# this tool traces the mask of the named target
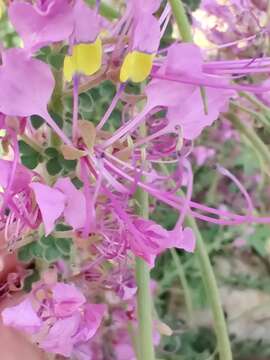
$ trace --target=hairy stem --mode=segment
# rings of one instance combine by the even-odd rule
[[[145,261],[138,257],[136,259],[136,268],[137,296],[138,329],[138,347],[137,351],[139,360],[155,360],[155,357],[153,341],[153,337],[152,300],[150,286],[150,270],[148,265]],[[138,210],[138,215],[142,216],[143,218],[148,219],[149,215],[149,197],[148,193],[141,189],[137,189],[136,199],[139,205]],[[140,132],[145,133],[145,127],[143,125]]]

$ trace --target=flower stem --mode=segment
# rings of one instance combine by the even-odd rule
[[[186,224],[192,228],[196,237],[196,251],[198,256],[201,272],[208,298],[212,311],[214,321],[214,325],[217,338],[219,355],[221,360],[233,360],[232,355],[230,343],[225,319],[220,298],[217,284],[213,269],[202,237],[196,222],[192,216],[187,216],[186,220]]]
[[[192,298],[189,286],[186,277],[185,272],[182,265],[179,257],[175,249],[170,249],[170,252],[172,256],[175,266],[177,270],[177,274],[180,280],[184,293],[184,298],[188,316],[188,322],[191,327],[193,326],[194,320],[193,306],[192,302]]]
[[[102,1],[101,1],[99,9],[100,14],[109,20],[113,20],[118,18],[119,16],[119,12],[113,7],[106,3]],[[96,4],[96,0],[87,0],[87,1],[90,5],[94,5]]]
[[[153,330],[152,307],[153,306],[151,293],[150,286],[150,270],[148,265],[145,261],[138,257],[136,259],[136,268],[137,296],[138,329],[138,360],[155,360],[155,355],[153,341]],[[149,218],[149,197],[148,193],[143,190],[139,188],[136,194],[136,199],[139,205],[137,213],[144,218],[147,219]],[[142,124],[141,128],[141,132],[144,133],[146,128]]]
[[[215,330],[217,338],[220,360],[232,360],[232,353],[225,319],[220,298],[217,284],[213,269],[202,237],[196,222],[192,216],[187,216],[186,221],[187,223],[193,230],[197,240],[197,252],[203,280],[209,297],[209,302],[212,310]],[[181,37],[186,42],[193,42],[192,31],[183,4],[181,0],[169,0]],[[203,99],[205,94],[203,92]]]
[[[181,0],[169,0],[172,10],[178,29],[183,41],[186,42],[193,42],[193,38],[191,29],[188,18],[186,14],[184,6]]]
[[[264,163],[270,168],[270,164],[269,149],[250,126],[241,121],[235,114],[231,113],[229,113],[225,114],[226,117],[233,125],[239,132],[241,134],[245,136],[259,153]]]

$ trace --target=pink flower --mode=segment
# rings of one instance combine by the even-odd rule
[[[142,257],[152,268],[154,265],[155,257],[167,249],[171,248],[175,248],[182,249],[189,252],[193,252],[195,247],[195,238],[191,229],[186,227],[184,230],[178,228],[171,231],[168,231],[152,221],[140,218],[136,218],[133,222],[134,229],[130,233],[128,236],[129,243],[131,251],[137,256]]]
[[[6,308],[2,313],[3,321],[5,325],[11,326],[35,335],[41,337],[40,347],[49,352],[69,357],[76,352],[76,347],[80,348],[83,344],[88,342],[95,334],[100,326],[106,309],[105,305],[101,304],[88,304],[83,294],[72,284],[58,283],[50,287],[43,285],[36,290],[44,289],[44,296],[43,300],[38,302],[35,296],[35,289],[28,296],[25,300],[18,305],[10,308]],[[31,304],[35,302],[35,308]]]
[[[46,236],[54,229],[55,221],[63,215],[67,224],[71,225],[75,231],[84,225],[86,218],[86,203],[85,198],[82,192],[76,189],[69,178],[59,178],[53,187],[40,183],[31,183],[30,186],[34,191],[37,203],[40,209],[46,232]]]
[[[39,60],[30,58],[25,50],[15,48],[13,49],[9,49],[2,53],[2,64],[0,67],[0,80],[1,84],[0,93],[0,112],[6,115],[15,116],[28,117],[32,115],[38,115],[44,118],[53,129],[67,144],[72,144],[62,131],[51,118],[48,112],[47,107],[54,89],[55,81],[52,73],[48,65]]]
[[[20,1],[16,1],[12,2],[9,8],[9,17],[18,34],[22,37],[24,44],[27,49],[37,50],[39,48],[54,42],[56,42],[67,39],[73,29],[73,8],[71,4],[68,0],[50,0],[46,1],[39,1],[39,4],[34,5]]]
[[[41,329],[42,323],[41,319],[38,316],[32,305],[31,299],[25,298],[21,303],[13,307],[7,308],[2,311],[2,317],[4,325],[9,326],[15,327],[28,333],[33,334],[37,332]]]

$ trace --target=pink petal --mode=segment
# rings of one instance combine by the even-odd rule
[[[66,197],[66,203],[64,211],[64,216],[67,223],[72,226],[75,230],[83,227],[85,223],[86,219],[86,201],[83,193],[75,187],[69,178],[59,178],[53,188],[60,190]]]
[[[15,175],[11,190],[15,193],[17,193],[21,191],[27,187],[31,181],[32,175],[31,171],[30,171],[22,165],[21,164],[17,164]],[[11,172],[12,165],[12,161],[4,160],[0,159],[0,185],[4,188],[6,188],[8,184],[9,179]]]
[[[158,10],[160,6],[161,2],[161,0],[146,0],[148,1],[142,0],[133,0],[134,12],[135,16],[138,15],[138,16],[142,14],[140,13],[152,14]]]
[[[203,60],[200,48],[197,45],[189,43],[182,43],[180,44],[174,44],[169,48],[167,56],[165,61],[160,71],[161,73],[172,74],[177,76],[181,75],[188,76],[186,75],[195,76],[201,76],[203,73],[202,69],[203,65]]]
[[[208,112],[206,115],[205,112],[202,97],[198,87],[197,90],[177,106],[169,108],[167,115],[168,117],[169,123],[167,128],[168,132],[174,132],[177,126],[182,128],[184,138],[187,139],[192,140],[198,137],[204,128],[213,124],[213,123],[218,117],[220,113],[228,103],[232,92],[229,90],[209,88],[205,88],[205,90]]]
[[[39,8],[33,5],[19,1],[13,1],[9,7],[9,18],[16,30],[22,38],[26,48],[35,50],[51,43],[60,41],[67,40],[73,29],[73,10],[72,6],[68,0],[49,0],[45,6]]]
[[[154,16],[150,15],[144,15],[138,19],[138,21],[134,30],[134,36],[133,49],[146,53],[156,53],[159,47],[160,39],[161,35],[160,26],[158,20]]]
[[[84,1],[80,0],[77,0],[74,6],[74,36],[76,42],[85,43],[90,43],[95,41],[101,30],[101,19],[99,15],[96,10],[91,9],[90,7],[86,5]]]
[[[195,251],[196,243],[196,239],[194,233],[192,229],[188,227],[186,227],[183,231],[183,235],[181,248],[186,251],[189,252],[193,252]]]
[[[78,330],[80,323],[80,315],[81,314],[77,313],[70,317],[64,319],[60,319],[56,321],[49,331],[47,335],[40,345],[42,349],[46,351],[65,356],[70,357],[73,351],[74,343],[73,337]]]
[[[100,326],[106,310],[107,309],[105,305],[101,304],[88,304],[85,306],[84,317],[84,321],[81,327],[81,329],[78,333],[74,339],[77,342],[85,342],[87,341],[94,336]]]
[[[42,325],[42,322],[34,310],[31,303],[30,299],[27,298],[18,305],[4,309],[2,312],[2,317],[4,325],[14,327],[25,331],[31,334],[37,333]]]
[[[31,183],[30,186],[33,190],[35,194],[36,201],[40,209],[45,229],[47,235],[54,229],[55,221],[60,217],[63,212],[65,207],[66,197],[63,193],[56,189],[54,189],[46,185],[39,183]]]
[[[74,312],[78,311],[81,306],[87,301],[84,296],[73,284],[58,283],[52,287],[53,295],[53,300],[55,303],[54,308],[56,316],[62,317],[65,316],[71,316]]]
[[[0,90],[0,111],[7,115],[20,116],[30,116],[35,114],[42,115],[47,112],[47,106],[53,91],[55,82],[50,67],[46,64],[39,60],[30,58],[23,49],[13,48],[2,53],[3,57],[3,63],[0,67],[0,81],[1,85]]]

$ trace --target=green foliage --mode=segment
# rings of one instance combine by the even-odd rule
[[[36,129],[40,128],[44,123],[44,119],[41,117],[37,115],[34,115],[30,117],[31,122],[32,126]]]
[[[29,145],[25,142],[22,140],[20,140],[19,143],[19,148],[21,156],[21,160],[22,162],[27,168],[32,169],[36,168],[39,163],[43,161],[43,160],[42,156]]]
[[[32,288],[32,284],[40,280],[40,276],[38,271],[36,270],[32,270],[32,273],[24,279],[24,283],[23,290],[26,292],[30,292]]]
[[[46,163],[46,168],[48,172],[51,176],[55,176],[61,172],[65,173],[69,173],[71,171],[75,170],[77,164],[76,160],[65,160],[61,153],[59,153],[57,149],[52,147],[48,147],[45,151],[45,153],[49,159]]]
[[[52,158],[54,159],[50,159],[46,164],[46,168],[49,174],[49,175],[53,176],[56,175],[61,172],[62,168],[60,163],[59,162],[57,158]]]
[[[260,224],[256,226],[255,225],[255,229],[254,233],[247,237],[247,241],[249,245],[253,248],[262,256],[266,256],[267,254],[267,245],[270,244],[270,226],[268,225]]]
[[[34,241],[22,247],[18,251],[17,256],[19,261],[26,263],[28,263],[36,259],[42,259],[50,263],[56,261],[57,259],[64,258],[64,259],[69,258],[72,248],[72,238],[56,238],[51,235],[48,236],[42,236],[38,241]]]

